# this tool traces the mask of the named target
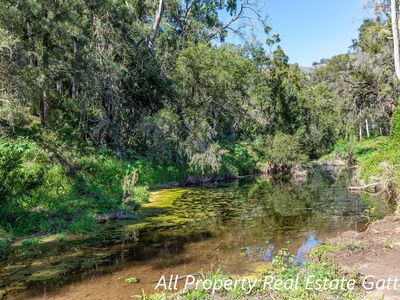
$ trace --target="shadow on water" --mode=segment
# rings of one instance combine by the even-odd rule
[[[92,236],[64,242],[54,241],[41,245],[30,253],[22,253],[22,248],[3,265],[0,272],[0,288],[8,288],[15,290],[31,287],[28,292],[39,293],[44,289],[52,289],[79,280],[128,267],[132,264],[140,265],[143,270],[164,271],[172,268],[175,270],[188,265],[194,268],[202,268],[211,262],[223,265],[231,272],[239,274],[248,271],[249,262],[263,262],[272,260],[278,251],[283,248],[288,249],[300,264],[304,264],[311,249],[328,237],[336,235],[345,230],[364,230],[366,226],[365,207],[364,203],[358,194],[349,193],[347,189],[350,177],[347,170],[332,171],[315,165],[308,181],[304,183],[295,185],[288,184],[272,185],[261,177],[212,186],[159,191],[154,194],[151,202],[139,211],[140,220],[133,222],[120,222],[103,226],[101,232]],[[148,278],[149,282],[155,278]]]

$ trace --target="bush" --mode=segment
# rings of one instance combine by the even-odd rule
[[[40,161],[37,147],[33,144],[19,143],[6,143],[0,142],[0,203],[4,204],[5,200],[10,200],[11,197],[19,194],[28,192],[41,184],[44,171],[44,168]]]
[[[398,142],[400,142],[400,108],[397,108],[397,109],[393,115],[392,117],[391,132],[391,138],[394,140]]]
[[[124,177],[123,181],[124,205],[129,209],[133,209],[137,207],[142,205],[147,202],[150,196],[149,190],[148,186],[136,186],[137,180],[137,171],[134,169],[128,172]]]
[[[9,252],[10,251],[11,239],[7,237],[5,238],[1,238],[0,236],[0,260],[5,258]]]
[[[302,152],[300,144],[297,138],[295,136],[279,133],[274,137],[272,144],[269,149],[268,154],[268,159],[269,167],[268,172],[273,176],[278,178],[279,177],[285,178],[289,176],[294,168],[300,166],[306,162],[307,158]]]
[[[166,164],[160,165],[153,162],[149,160],[142,159],[136,161],[133,165],[134,170],[136,170],[137,178],[137,186],[147,186],[151,187],[157,184],[164,184],[170,182],[177,181],[181,181],[184,177],[186,170],[182,167]]]
[[[307,160],[306,156],[302,153],[299,141],[295,136],[284,134],[279,132],[274,138],[271,146],[268,152],[269,163],[272,165],[286,165],[294,167],[302,164]]]
[[[97,225],[95,217],[90,215],[84,215],[74,220],[71,224],[68,229],[71,233],[84,233],[92,231],[97,228]]]
[[[194,154],[190,160],[189,164],[194,172],[199,172],[203,175],[208,174],[218,174],[222,166],[222,160],[224,156],[229,152],[217,143],[212,143],[205,151]]]
[[[260,160],[255,151],[252,151],[252,147],[240,144],[236,144],[232,147],[228,148],[230,150],[223,157],[222,161],[222,165],[221,172],[225,174],[229,173],[236,175],[246,175],[254,173],[258,171],[257,164]]]
[[[37,238],[29,238],[31,239],[26,239],[22,240],[21,244],[23,244],[21,245],[28,248],[38,246],[40,244],[40,240]]]

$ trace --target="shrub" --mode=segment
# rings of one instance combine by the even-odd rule
[[[11,239],[7,237],[5,238],[0,238],[0,260],[5,258],[9,252],[11,243]]]
[[[34,144],[18,143],[4,143],[0,142],[0,202],[4,203],[8,199],[16,195],[27,192],[40,185],[44,171],[43,164],[41,164],[39,155],[37,149]]]
[[[142,159],[136,161],[133,165],[133,167],[136,171],[137,176],[137,180],[136,184],[139,186],[143,186],[146,185],[150,187],[157,184],[163,184],[174,181],[181,181],[184,177],[186,171],[183,167],[179,167],[174,165],[165,164],[161,165],[155,163],[149,160]]]
[[[251,151],[251,148],[241,144],[234,144],[233,149],[229,149],[229,152],[223,156],[222,162],[222,166],[221,171],[225,174],[230,173],[236,175],[246,175],[254,173],[257,171],[257,164],[260,159],[257,154],[253,151]]]
[[[142,205],[148,201],[150,195],[149,191],[148,186],[136,186],[137,180],[138,180],[137,171],[134,169],[128,171],[126,175],[124,176],[122,186],[123,184],[124,204],[129,209],[133,209],[137,207]]]
[[[307,159],[305,155],[301,152],[301,148],[298,139],[294,136],[281,133],[278,133],[274,138],[271,146],[269,147],[268,156],[269,167],[268,172],[273,176],[277,178],[282,177],[282,179],[289,177],[293,169],[294,168],[302,165]]]
[[[203,152],[194,154],[190,160],[189,164],[194,171],[199,171],[202,175],[207,174],[217,174],[220,170],[222,166],[222,159],[229,151],[222,147],[217,143],[213,143]]]
[[[69,227],[68,230],[72,233],[84,233],[92,231],[96,229],[97,225],[95,217],[90,215],[85,215],[75,219]]]
[[[285,165],[293,167],[300,165],[307,160],[306,156],[302,153],[301,149],[300,144],[295,136],[284,134],[279,132],[274,138],[271,146],[268,152],[268,156],[270,165]]]
[[[391,138],[394,140],[398,142],[400,142],[400,108],[397,108],[397,109],[393,115],[392,117],[391,132]]]
[[[37,238],[32,238],[28,239],[25,239],[21,242],[22,246],[30,248],[31,247],[38,246],[40,244],[40,240]]]

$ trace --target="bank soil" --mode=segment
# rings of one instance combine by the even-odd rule
[[[339,266],[343,272],[351,274],[355,272],[363,279],[366,276],[371,276],[368,281],[376,283],[380,280],[386,280],[393,279],[397,277],[400,281],[400,216],[389,216],[370,225],[366,231],[362,232],[349,231],[342,234],[339,237],[329,240],[329,244],[339,246],[339,250],[332,254],[332,258]],[[381,290],[375,289],[371,291],[367,291],[366,299],[400,299],[400,282],[396,285],[398,290],[393,289],[393,284],[388,288]]]

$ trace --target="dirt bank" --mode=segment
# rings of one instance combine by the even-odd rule
[[[362,279],[366,276],[374,276],[373,282],[378,282],[378,280],[386,280],[397,277],[400,279],[400,215],[387,217],[370,225],[366,231],[361,233],[352,231],[344,233],[340,237],[329,240],[330,245],[331,244],[340,249],[331,256],[340,267],[344,273],[348,273],[357,272]],[[382,290],[367,291],[367,299],[400,299],[400,289],[396,290],[386,288]]]

